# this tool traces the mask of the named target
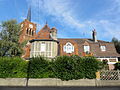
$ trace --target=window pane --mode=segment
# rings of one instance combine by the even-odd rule
[[[41,52],[45,52],[46,51],[46,47],[45,43],[42,43],[41,46]]]
[[[104,46],[100,46],[101,50],[102,51],[106,51],[106,47]]]
[[[84,46],[84,52],[89,52],[90,51],[90,47],[88,46]]]
[[[65,43],[67,44],[63,46],[63,51],[67,53],[71,53],[74,52],[74,47],[71,43],[67,42],[69,43]]]

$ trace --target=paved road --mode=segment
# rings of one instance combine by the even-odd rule
[[[0,87],[0,90],[120,90],[120,87]]]

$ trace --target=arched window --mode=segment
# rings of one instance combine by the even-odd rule
[[[29,30],[28,28],[26,31],[26,34],[28,34]]]
[[[69,41],[68,44],[67,42],[65,46],[64,44],[63,51],[67,53],[71,53],[74,52],[74,47]]]
[[[31,35],[31,28],[29,31],[29,35]]]
[[[34,31],[32,31],[32,37],[34,35]]]

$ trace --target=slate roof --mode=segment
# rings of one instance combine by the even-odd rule
[[[99,42],[95,42],[91,39],[86,39],[88,38],[84,39],[76,39],[72,38],[72,39],[67,38],[69,39],[65,38],[58,38],[59,43],[62,44],[69,42],[72,42],[73,45],[73,43],[77,44],[77,47],[75,48],[78,48],[78,52],[79,56],[82,56],[83,51],[84,53],[83,47],[86,41],[89,45],[90,47],[90,52],[93,53],[94,56],[97,57],[120,57],[120,54],[117,53],[114,45],[112,42],[108,42],[100,40],[97,41]],[[100,46],[102,45],[106,46],[106,51],[101,51]],[[63,51],[60,52],[63,53]]]

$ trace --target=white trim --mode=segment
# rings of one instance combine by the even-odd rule
[[[98,59],[102,60],[101,61],[105,59],[108,60],[108,64],[114,64],[118,62],[118,58],[96,58]],[[110,62],[109,59],[116,59],[116,62]]]
[[[53,45],[52,44],[53,42],[49,42],[52,43],[50,44],[51,48],[50,52],[51,52],[50,58],[51,56],[52,58],[52,49]]]
[[[36,43],[34,42],[33,41],[34,45],[34,52],[35,50]],[[35,53],[33,53],[34,58],[35,57]]]
[[[90,52],[90,46],[88,45],[84,45],[84,52]]]
[[[69,42],[67,42],[63,47],[63,51],[67,53],[73,53],[74,51],[74,46]],[[71,46],[68,46],[69,45]]]
[[[104,51],[102,52],[106,51],[106,46],[105,45],[101,45],[100,47],[101,51]]]

